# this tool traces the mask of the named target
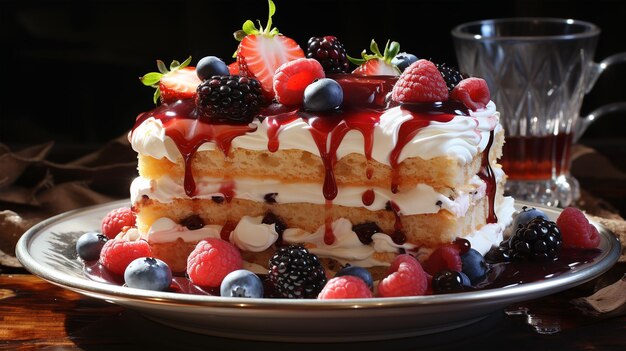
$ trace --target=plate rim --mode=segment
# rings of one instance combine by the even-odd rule
[[[509,287],[448,294],[382,298],[325,300],[307,299],[261,298],[256,299],[186,294],[145,290],[126,287],[94,281],[86,277],[75,277],[62,272],[53,270],[36,261],[29,252],[29,244],[48,227],[68,220],[76,216],[109,207],[130,205],[128,200],[119,200],[72,210],[50,217],[33,226],[22,235],[16,246],[16,256],[25,268],[33,274],[55,285],[72,290],[85,295],[110,301],[141,302],[153,304],[173,306],[251,309],[258,310],[271,310],[277,307],[288,310],[305,310],[309,311],[313,308],[318,311],[337,310],[367,310],[414,307],[424,305],[433,306],[475,303],[496,300],[510,300],[521,301],[555,293],[589,281],[609,270],[620,257],[621,245],[618,237],[608,229],[595,221],[589,219],[599,230],[602,240],[607,240],[608,250],[602,254],[598,260],[582,270],[561,275],[541,281],[521,284]],[[560,213],[563,209],[529,202],[515,200],[515,206],[532,206],[544,211]]]

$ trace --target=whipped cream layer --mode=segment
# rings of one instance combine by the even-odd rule
[[[363,244],[352,229],[352,223],[343,217],[332,222],[332,229],[336,240],[329,246],[324,241],[325,227],[321,226],[318,230],[312,233],[296,228],[288,228],[283,233],[283,242],[290,244],[302,244],[311,252],[320,257],[326,257],[334,259],[343,264],[350,264],[364,267],[383,266],[390,266],[390,261],[386,254],[393,253],[408,252],[423,260],[432,252],[433,248],[425,248],[406,243],[401,245],[395,244],[389,235],[382,233],[374,233],[371,244]],[[229,241],[243,251],[260,252],[270,248],[279,237],[273,224],[262,224],[262,216],[256,217],[243,216],[230,235]],[[190,230],[168,218],[159,218],[152,226],[148,232],[141,236],[150,243],[164,243],[173,242],[180,238],[187,242],[196,242],[205,238],[220,238],[221,225],[212,225],[194,230]],[[504,229],[512,222],[511,217],[515,210],[513,198],[505,197],[498,205],[496,209],[497,216],[501,219],[498,223],[488,224],[464,237],[470,242],[472,247],[484,255],[493,246],[502,242]]]
[[[489,102],[485,108],[477,111],[470,111],[470,116],[459,115],[446,122],[431,121],[429,125],[421,129],[403,148],[397,161],[401,162],[407,158],[418,157],[426,160],[443,156],[453,157],[463,164],[470,162],[477,153],[481,152],[486,148],[489,138],[489,132],[495,129],[497,133],[501,127],[499,123],[499,115],[493,102]],[[166,158],[172,162],[176,162],[181,158],[181,154],[173,140],[166,135],[164,126],[160,120],[148,117],[130,133],[129,138],[133,149],[140,154],[158,159]],[[398,106],[389,109],[382,114],[374,131],[373,140],[372,159],[386,165],[390,165],[390,153],[397,144],[400,129],[404,122],[412,118],[412,112]],[[301,118],[295,118],[294,120],[281,126],[278,134],[279,150],[302,150],[318,156],[320,155],[318,147],[311,135],[309,124]],[[268,117],[260,121],[256,119],[252,122],[257,126],[254,131],[235,137],[232,141],[232,147],[258,151],[268,151]],[[364,155],[364,138],[360,131],[350,130],[344,137],[336,152],[338,159],[353,153]],[[206,142],[199,146],[198,151],[205,151],[218,149],[214,142]]]
[[[444,193],[437,192],[434,188],[425,184],[419,184],[414,188],[395,194],[388,188],[353,186],[340,187],[333,204],[341,206],[363,208],[373,211],[384,210],[389,201],[393,201],[403,215],[429,214],[439,212],[442,208],[458,217],[464,216],[471,204],[483,198],[486,193],[486,184],[478,176],[474,176],[465,188],[459,188],[454,190],[446,189]],[[234,198],[260,202],[265,202],[267,194],[272,194],[273,200],[277,203],[309,203],[322,205],[326,203],[322,190],[322,184],[310,183],[283,183],[277,180],[237,179],[228,182],[234,193]],[[162,203],[170,203],[176,199],[187,199],[184,188],[180,180],[176,181],[172,177],[163,176],[158,179],[136,178],[131,185],[131,200],[134,204],[144,196]],[[209,199],[226,196],[221,192],[225,181],[204,177],[196,180],[196,192],[194,199]],[[363,194],[370,189],[374,194],[374,201],[369,205],[363,205]],[[494,166],[494,172],[498,182],[504,175],[500,168]]]

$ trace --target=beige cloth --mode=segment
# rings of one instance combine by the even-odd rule
[[[46,160],[55,144],[49,143],[29,147],[22,150],[12,152],[7,146],[0,144],[0,265],[11,266],[20,266],[14,256],[14,248],[21,234],[37,222],[54,215],[74,209],[129,197],[129,185],[137,175],[137,166],[136,153],[131,149],[125,135],[110,142],[99,150],[71,162],[60,164]]]

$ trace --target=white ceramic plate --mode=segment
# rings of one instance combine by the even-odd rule
[[[601,235],[601,253],[592,262],[581,264],[562,274],[540,281],[501,288],[451,294],[414,297],[316,301],[311,300],[228,298],[141,290],[93,281],[83,274],[83,263],[76,257],[75,242],[82,233],[99,229],[101,220],[110,210],[129,205],[125,200],[64,213],[41,222],[23,235],[16,248],[17,256],[27,270],[49,282],[85,295],[115,303],[140,312],[151,319],[176,328],[216,336],[257,340],[310,342],[327,342],[388,339],[428,334],[468,325],[510,304],[551,294],[576,286],[597,277],[609,269],[618,259],[621,247],[614,234],[597,224]],[[554,220],[561,210],[532,205],[542,210]]]

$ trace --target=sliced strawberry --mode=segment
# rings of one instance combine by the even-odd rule
[[[236,61],[235,61],[228,65],[228,67],[230,75],[240,75],[239,66],[238,62]]]
[[[313,59],[300,58],[281,65],[276,71],[273,84],[276,100],[283,105],[299,105],[303,103],[304,91],[307,86],[317,79],[325,78],[325,74],[322,66],[317,60]]]
[[[235,37],[241,40],[237,52],[237,60],[241,74],[255,78],[261,83],[264,94],[268,99],[273,99],[274,95],[273,86],[273,80],[276,70],[283,64],[296,59],[305,57],[304,52],[294,40],[279,33],[277,28],[272,28],[272,16],[275,11],[274,3],[270,0],[269,3],[269,18],[265,28],[261,27],[257,29],[253,22],[249,20],[244,23],[242,30],[235,33]]]
[[[382,54],[381,53],[375,40],[372,40],[370,44],[370,50],[375,54],[367,54],[365,50],[361,53],[362,59],[357,59],[348,57],[351,62],[359,66],[351,73],[361,75],[378,75],[399,76],[401,73],[397,66],[391,63],[393,59],[398,53],[400,49],[399,43],[395,42],[390,42],[388,41]]]
[[[155,105],[160,98],[161,103],[168,103],[183,99],[194,98],[197,87],[201,82],[197,75],[194,67],[187,67],[192,59],[190,55],[182,64],[175,60],[171,62],[169,70],[161,60],[157,60],[157,66],[160,72],[150,72],[139,78],[144,85],[156,88],[153,99]]]
[[[354,74],[371,76],[380,75],[386,75],[395,76],[399,75],[397,67],[391,64],[386,62],[382,59],[372,59],[367,61],[363,64],[356,68],[352,73]]]
[[[160,98],[162,103],[167,103],[183,99],[194,98],[198,86],[201,82],[197,75],[194,67],[185,67],[185,68],[173,71],[163,75],[159,83],[159,89],[161,94]]]
[[[257,35],[249,35],[244,38],[240,44],[237,57],[237,61],[241,72],[248,76],[253,77],[260,81],[265,95],[269,98],[273,98],[274,94],[273,89],[273,81],[276,70],[283,64],[299,58],[304,58],[304,52],[296,42],[290,38],[282,35],[276,35],[271,37],[263,34]]]

